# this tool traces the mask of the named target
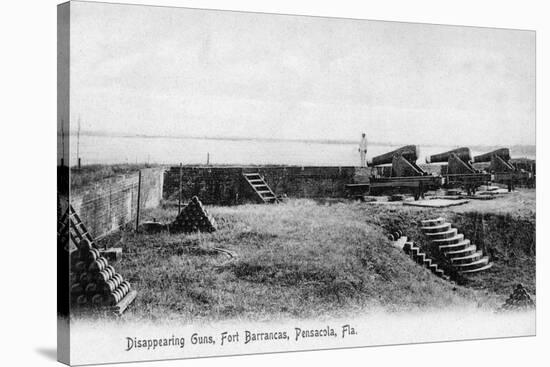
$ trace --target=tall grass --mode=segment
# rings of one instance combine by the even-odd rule
[[[116,268],[140,292],[135,304],[129,311],[129,318],[175,318],[188,320],[237,318],[263,320],[285,317],[299,317],[341,316],[345,313],[363,313],[382,308],[389,311],[400,311],[468,305],[495,306],[495,300],[487,295],[443,281],[415,263],[388,242],[383,227],[372,222],[371,214],[363,211],[363,204],[345,203],[321,204],[308,200],[291,200],[287,203],[276,205],[247,205],[231,207],[208,207],[218,223],[218,231],[208,234],[172,234],[164,233],[152,235],[123,232],[105,239],[113,244],[120,240],[124,251],[124,259]],[[168,220],[176,217],[176,208],[166,208],[153,210],[148,216]],[[213,249],[223,247],[235,253],[237,257],[231,260]]]

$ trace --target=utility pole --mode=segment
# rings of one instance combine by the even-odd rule
[[[81,161],[79,153],[80,134],[81,124],[81,120],[79,115],[78,121],[77,138],[77,162],[78,168],[80,171],[81,167]]]
[[[135,225],[135,229],[136,233],[139,229],[140,213],[141,188],[142,174],[141,170],[139,170],[138,177],[138,185],[137,202],[136,221]]]
[[[62,121],[61,128],[61,136],[62,146],[61,163],[61,167],[65,166],[64,165],[64,150],[65,152],[64,145],[64,122],[62,118],[61,123]]]
[[[179,190],[178,199],[179,197],[178,204],[178,215],[181,211],[182,197],[182,174],[183,176],[182,167],[182,163],[180,163],[179,172]]]

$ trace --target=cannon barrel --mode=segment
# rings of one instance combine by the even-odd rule
[[[504,160],[506,161],[510,160],[510,150],[507,148],[502,148],[494,151],[479,155],[474,157],[474,162],[477,163],[483,162],[487,162],[491,161],[492,156],[495,155],[500,157]]]
[[[426,158],[426,163],[436,163],[447,162],[451,154],[454,154],[463,161],[468,162],[472,160],[471,156],[470,149],[466,147],[459,148],[442,153],[432,155]]]
[[[407,160],[411,162],[415,162],[419,155],[417,146],[413,145],[408,145],[397,149],[374,157],[367,162],[368,166],[375,166],[385,164],[391,164],[394,156],[399,155],[403,156]]]

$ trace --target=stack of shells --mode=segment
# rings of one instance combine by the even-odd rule
[[[393,242],[396,241],[403,236],[403,232],[399,229],[397,230],[395,230],[391,231],[390,235],[388,236],[389,240]]]
[[[534,302],[529,295],[526,289],[520,284],[518,284],[513,292],[509,297],[501,308],[501,310],[506,311],[523,310],[521,309],[531,308],[535,306]]]
[[[77,249],[71,253],[71,273],[70,277],[71,285],[71,300],[79,306],[91,305],[94,306],[114,306],[119,302],[130,292],[131,288],[130,283],[122,278],[101,254],[98,249],[92,247],[91,243],[87,239],[83,239],[77,244]]]
[[[210,215],[208,213],[196,195],[194,196],[188,204],[183,209],[172,224],[170,226],[170,231],[177,232],[212,232],[216,230],[216,224],[214,218]]]

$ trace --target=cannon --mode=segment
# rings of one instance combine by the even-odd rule
[[[386,164],[391,164],[395,156],[400,156],[410,162],[415,162],[418,158],[418,148],[414,145],[408,145],[397,149],[374,157],[366,163],[369,166],[376,166]]]
[[[521,169],[516,168],[510,161],[511,160],[510,151],[508,148],[502,148],[483,154],[474,157],[474,163],[483,163],[490,162],[490,165],[485,170],[493,175],[494,179],[493,180],[494,182],[506,184],[508,188],[508,191],[512,191],[518,181],[529,180],[532,174]]]
[[[497,158],[504,162],[508,162],[511,158],[510,157],[510,152],[508,148],[502,148],[483,154],[474,157],[474,163],[491,162],[493,161],[493,158]]]
[[[458,159],[463,162],[470,162],[472,158],[471,157],[470,149],[466,147],[459,148],[442,153],[432,155],[426,158],[426,163],[443,163],[449,161],[453,157]]]
[[[404,192],[413,194],[416,200],[423,196],[427,190],[437,188],[441,183],[440,177],[430,175],[416,164],[419,154],[417,146],[413,145],[407,145],[397,149],[374,157],[366,163],[371,169],[371,174],[368,185],[370,194],[379,194],[384,193],[389,194],[397,192],[400,193]],[[381,167],[381,166],[391,165],[391,167]],[[390,168],[385,170],[378,168]]]
[[[470,149],[466,147],[462,147],[446,152],[432,155],[426,158],[426,163],[448,163],[441,168],[441,172],[443,179],[443,187],[448,188],[453,188],[460,187],[466,190],[468,195],[475,194],[478,187],[491,181],[491,175],[480,171],[474,168],[471,163],[471,156]]]
[[[418,148],[414,145],[408,145],[392,151],[372,158],[372,159],[367,162],[368,167],[374,167],[382,165],[391,164],[391,177],[400,177],[421,176],[428,175],[416,163],[418,156]]]

